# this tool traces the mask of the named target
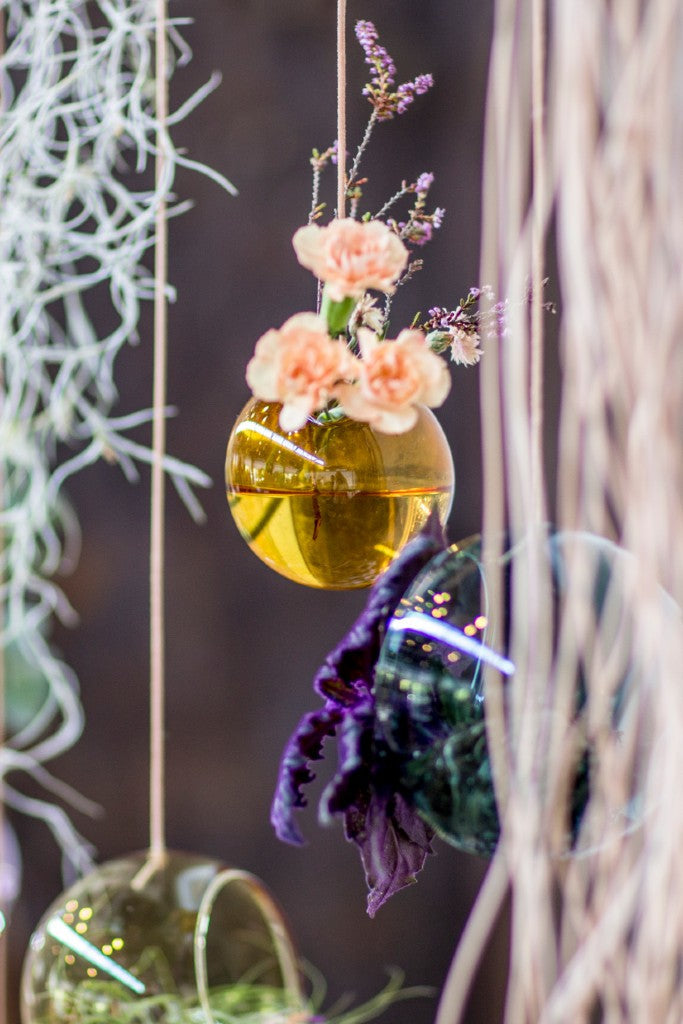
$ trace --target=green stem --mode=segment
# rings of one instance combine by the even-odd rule
[[[255,526],[249,533],[249,540],[252,542],[256,540],[267,526],[270,521],[276,512],[282,500],[280,497],[271,498],[263,514]]]
[[[326,322],[331,337],[335,338],[345,333],[349,320],[357,301],[354,297],[347,297],[338,302],[330,298],[327,284],[324,288],[321,309],[321,316]]]

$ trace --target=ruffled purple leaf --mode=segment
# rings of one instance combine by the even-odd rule
[[[370,918],[395,893],[416,882],[416,875],[422,869],[427,855],[433,852],[431,842],[434,833],[398,792],[386,798],[374,794],[365,808],[356,807],[345,815],[347,837],[359,847],[368,887],[367,911]]]
[[[315,688],[323,696],[343,705],[354,705],[358,699],[358,684],[361,680],[369,692],[373,686],[374,668],[378,657],[386,623],[414,578],[430,559],[447,545],[438,515],[433,512],[422,532],[406,545],[389,567],[379,578],[371,589],[366,607],[339,645],[329,654],[314,681]]]
[[[369,694],[354,707],[346,710],[338,732],[338,767],[335,775],[322,794],[319,807],[319,816],[322,824],[328,824],[333,815],[344,813],[350,808],[367,802],[371,794],[373,777],[373,739],[375,720],[374,698]]]
[[[335,735],[336,729],[342,717],[341,709],[329,707],[306,714],[302,719],[287,745],[282,758],[277,785],[271,811],[271,822],[279,839],[297,845],[303,844],[304,839],[294,817],[294,810],[304,808],[307,803],[301,787],[314,780],[315,774],[310,767],[310,762],[322,759],[322,751],[324,740]]]
[[[324,709],[304,716],[285,749],[270,817],[279,838],[298,845],[304,841],[293,815],[307,804],[302,788],[316,777],[310,763],[321,759],[325,738],[338,736],[338,767],[321,797],[318,816],[325,824],[335,815],[344,815],[346,837],[359,847],[369,889],[368,912],[371,917],[392,894],[412,883],[431,849],[432,832],[398,790],[400,771],[394,755],[376,742],[375,698],[373,693],[374,673],[387,621],[411,583],[431,558],[445,548],[446,542],[438,516],[433,514],[421,534],[408,544],[372,588],[365,609],[339,645],[333,650],[316,676],[315,688],[326,701]]]

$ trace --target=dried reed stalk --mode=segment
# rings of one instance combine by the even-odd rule
[[[439,1024],[456,1024],[463,1016],[470,973],[509,883],[512,896],[512,928],[505,1024],[679,1023],[683,1018],[683,878],[679,869],[683,824],[683,688],[679,682],[683,653],[683,506],[683,292],[683,11],[678,0],[556,0],[550,6],[547,72],[540,80],[538,0],[497,0],[488,105],[482,278],[509,300],[506,332],[488,340],[482,376],[486,550],[493,561],[508,542],[524,552],[512,570],[510,646],[518,670],[509,695],[493,673],[487,681],[488,731],[502,823],[500,848],[454,964],[440,1009]],[[557,526],[564,533],[565,593],[555,608],[537,485],[540,418],[533,389],[537,318],[523,301],[529,279],[538,282],[538,230],[546,231],[554,212],[561,305],[562,402],[559,416]],[[575,778],[577,751],[590,751],[590,798],[573,851],[567,852],[568,804]],[[547,160],[539,161],[537,126],[539,90],[547,91]],[[492,614],[501,614],[504,595],[498,578]],[[585,700],[577,712],[577,677],[585,688]],[[559,415],[546,406],[545,419]]]

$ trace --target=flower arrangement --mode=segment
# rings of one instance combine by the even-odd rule
[[[472,366],[481,358],[478,303],[483,291],[473,287],[454,310],[434,306],[423,321],[420,314],[394,338],[388,337],[392,296],[422,267],[422,260],[411,256],[413,248],[424,246],[443,223],[444,209],[427,210],[428,196],[434,180],[432,172],[421,173],[414,182],[403,181],[399,190],[375,214],[359,212],[365,180],[359,176],[360,163],[376,125],[402,114],[433,85],[432,75],[423,74],[396,87],[396,68],[371,21],[357,21],[356,35],[372,73],[363,91],[373,110],[345,182],[350,213],[320,225],[326,206],[318,202],[321,172],[338,158],[338,144],[312,154],[313,198],[308,224],[295,231],[292,244],[300,264],[314,273],[319,283],[317,312],[301,312],[289,318],[280,329],[270,329],[258,341],[245,378],[257,399],[281,403],[280,426],[285,431],[298,430],[310,416],[322,421],[344,416],[367,423],[383,433],[400,434],[415,426],[417,404],[440,407],[450,390],[450,375],[441,355],[448,352],[455,363]],[[404,221],[388,215],[405,199],[413,200]],[[385,296],[384,307],[380,310],[375,293]]]

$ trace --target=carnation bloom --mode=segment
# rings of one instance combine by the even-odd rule
[[[474,365],[479,362],[482,353],[479,347],[479,334],[475,331],[469,331],[456,325],[448,329],[451,336],[450,348],[452,360],[457,364],[469,366]]]
[[[365,327],[377,333],[381,331],[384,325],[384,316],[383,311],[378,308],[375,300],[366,293],[355,308],[351,318],[351,327],[355,333],[359,327]]]
[[[340,384],[335,392],[345,411],[351,418],[368,422],[382,432],[396,434],[405,432],[415,424],[417,417],[416,404],[425,404],[432,407],[440,406],[450,390],[450,376],[444,361],[430,349],[422,332],[415,330],[403,330],[395,341],[381,341],[370,331],[362,328],[357,332],[362,358],[356,362],[357,380],[355,384]]]
[[[395,284],[408,263],[408,251],[395,233],[383,222],[375,220],[364,222],[347,218],[334,220],[324,228],[314,223],[301,228],[293,235],[293,245],[299,262],[327,284],[327,291],[332,300],[339,302],[348,297],[360,298],[367,289],[375,289],[391,295],[395,291]]]
[[[291,317],[281,328],[268,330],[257,342],[254,355],[247,366],[246,380],[256,398],[283,403],[279,421],[282,430],[291,431],[301,428],[311,414],[324,407],[332,395],[335,384],[345,377],[353,360],[344,343],[332,340],[327,333],[325,323],[313,313],[301,313]]]

